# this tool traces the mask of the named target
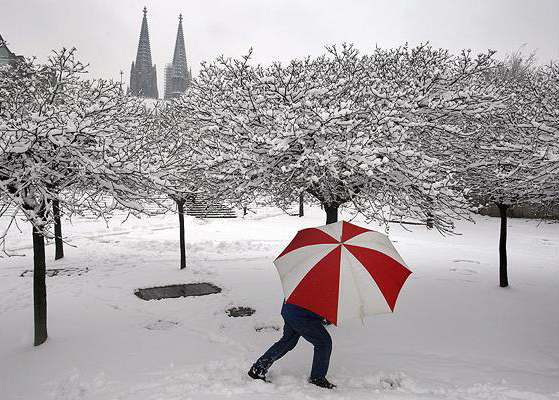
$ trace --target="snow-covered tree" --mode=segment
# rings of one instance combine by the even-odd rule
[[[225,201],[236,207],[242,208],[263,196],[258,183],[246,184],[244,180],[250,180],[252,172],[248,167],[253,166],[257,159],[256,152],[252,152],[250,147],[240,151],[240,147],[249,144],[249,136],[245,135],[240,141],[235,139],[234,126],[242,120],[252,121],[254,117],[253,112],[241,98],[245,94],[243,86],[237,83],[254,78],[252,67],[248,65],[249,55],[242,60],[231,60],[220,58],[217,62],[208,64],[203,63],[203,69],[187,91],[174,105],[181,131],[186,132],[195,146],[195,153],[201,168],[206,170],[204,177],[205,196],[209,196],[210,201],[217,200]],[[247,129],[252,129],[252,124],[247,124]]]
[[[4,202],[0,211],[4,215],[11,205],[33,225],[35,332],[35,346],[43,343],[47,337],[44,237],[52,237],[51,227],[54,219],[53,202],[58,200],[68,213],[79,212],[85,208],[100,215],[120,205],[139,211],[146,183],[142,162],[135,157],[143,143],[137,128],[144,114],[140,101],[123,96],[117,83],[103,80],[87,81],[79,78],[86,68],[74,57],[75,50],[63,50],[53,53],[46,65],[37,65],[34,60],[11,67],[3,67],[0,74],[0,198]],[[0,236],[3,247],[8,230],[17,216],[14,212],[10,217]],[[107,193],[111,195],[113,203],[106,206],[100,202],[101,195]]]
[[[492,92],[473,85],[474,78],[492,65],[491,53],[472,58],[467,51],[458,56],[426,46],[388,50],[376,49],[371,55],[360,55],[353,46],[329,47],[326,55],[292,61],[288,65],[274,64],[267,68],[249,65],[249,55],[240,60],[220,59],[203,67],[188,96],[194,134],[209,154],[206,163],[212,176],[230,191],[229,195],[247,201],[247,196],[262,195],[269,196],[279,205],[295,203],[303,192],[309,193],[324,205],[327,223],[336,221],[339,207],[345,204],[369,218],[384,222],[412,217],[424,222],[430,221],[444,233],[452,230],[451,216],[458,214],[467,206],[464,200],[454,189],[454,176],[429,148],[422,148],[420,136],[439,131],[457,133],[469,126],[460,122],[462,116],[480,114],[492,106]]]
[[[499,277],[501,287],[508,287],[507,258],[506,244],[507,240],[507,211],[513,206],[547,207],[557,203],[557,153],[557,129],[552,126],[557,123],[557,100],[553,97],[553,93],[557,94],[557,87],[553,88],[551,70],[537,70],[534,66],[532,57],[525,58],[518,53],[512,55],[486,75],[484,81],[499,88],[500,105],[477,122],[475,133],[454,144],[456,157],[462,166],[461,180],[470,192],[473,199],[485,205],[493,203],[498,207],[501,219],[499,249]]]
[[[528,95],[531,100],[529,124],[538,130],[536,138],[539,158],[541,162],[539,171],[535,179],[541,190],[540,204],[546,209],[559,206],[559,63],[555,62],[537,69],[530,83]]]
[[[158,195],[162,194],[172,199],[176,205],[179,218],[180,269],[186,268],[186,252],[184,216],[186,212],[185,206],[188,200],[192,200],[197,194],[202,193],[204,188],[205,174],[203,170],[203,164],[199,162],[197,143],[189,136],[188,124],[183,124],[180,115],[185,109],[178,110],[175,101],[170,102],[159,102],[154,105],[150,120],[146,126],[147,134],[145,166],[149,171],[154,192]]]

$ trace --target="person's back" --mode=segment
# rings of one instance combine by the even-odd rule
[[[306,318],[322,320],[321,316],[313,312],[297,305],[291,304],[284,302],[282,306],[281,313],[282,317],[286,315],[292,318]]]

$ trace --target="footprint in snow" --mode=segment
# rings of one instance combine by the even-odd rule
[[[397,378],[387,377],[381,377],[379,381],[380,386],[384,389],[395,389],[400,387],[401,385],[401,379]]]
[[[452,268],[448,270],[451,272],[455,272],[459,274],[466,275],[478,275],[480,274],[476,271],[471,269],[464,269]]]
[[[149,330],[168,330],[173,328],[177,326],[179,323],[174,321],[162,320],[156,320],[158,321],[149,324],[145,326],[144,327]]]
[[[265,326],[255,327],[255,331],[258,332],[268,332],[279,331],[281,327],[277,326],[271,325],[269,326]]]

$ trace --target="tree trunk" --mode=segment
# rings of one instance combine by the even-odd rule
[[[427,229],[433,229],[434,225],[434,219],[431,212],[427,212],[427,216],[426,225]]]
[[[497,203],[499,209],[500,215],[500,228],[499,251],[499,267],[500,287],[508,287],[507,262],[507,252],[506,248],[507,234],[507,210],[510,206],[508,205]]]
[[[328,224],[333,223],[338,221],[338,214],[339,204],[335,203],[331,203],[333,204],[323,204],[326,214],[326,224]]]
[[[426,212],[426,217],[427,215],[426,221],[426,225],[427,229],[433,229],[434,227],[434,220],[432,210],[432,200],[429,199],[428,202],[428,209]]]
[[[178,208],[179,216],[180,240],[180,251],[181,255],[180,264],[180,269],[186,269],[186,255],[185,238],[184,215],[184,208],[185,200],[175,200]]]
[[[60,204],[58,199],[54,199],[53,202],[54,231],[55,229],[55,261],[64,257],[63,243],[62,236],[62,230],[60,214]]]
[[[46,287],[46,271],[45,252],[44,237],[41,231],[34,226],[33,229],[33,258],[34,262],[33,285],[34,313],[34,345],[38,346],[45,342],[48,336],[47,331],[47,310]]]
[[[301,193],[299,197],[299,217],[303,217],[304,215],[304,193]]]

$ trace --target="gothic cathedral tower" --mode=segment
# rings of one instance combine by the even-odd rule
[[[191,72],[188,67],[186,57],[184,38],[182,23],[182,13],[179,17],[179,22],[175,46],[172,64],[167,65],[165,69],[165,91],[164,98],[169,99],[178,97],[185,92],[190,83],[191,77]]]
[[[157,85],[156,66],[152,64],[152,61],[147,20],[147,8],[144,6],[143,13],[143,18],[140,35],[136,59],[135,63],[132,62],[130,77],[130,94],[134,96],[138,96],[158,99],[158,94]]]

